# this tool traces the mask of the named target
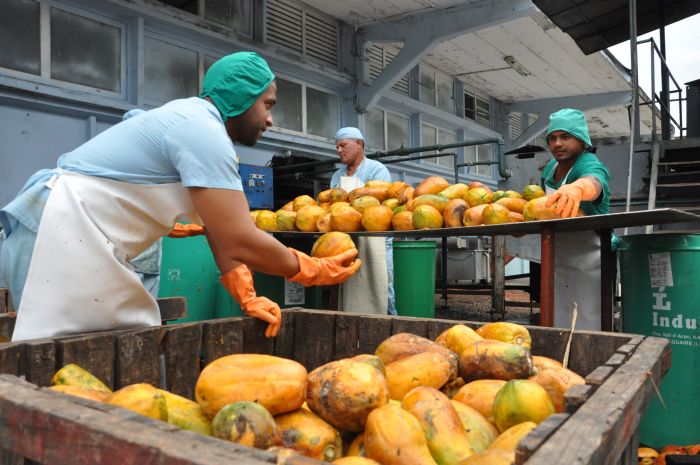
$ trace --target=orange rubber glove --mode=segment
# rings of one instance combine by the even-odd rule
[[[575,217],[578,213],[581,200],[582,201],[596,200],[598,192],[595,184],[591,179],[583,177],[569,184],[562,185],[556,192],[550,195],[545,205],[548,207],[557,202],[556,211],[562,218]]]
[[[168,235],[168,237],[177,238],[181,238],[205,234],[205,227],[195,224],[186,224],[176,223],[173,228]]]
[[[299,260],[300,272],[288,279],[290,281],[297,282],[305,286],[331,285],[342,283],[357,271],[361,265],[361,260],[354,260],[358,253],[357,249],[352,249],[332,257],[320,258],[311,257],[293,248],[288,248]],[[343,264],[353,261],[348,266]]]
[[[221,276],[220,281],[222,284],[238,303],[245,314],[252,317],[265,321],[269,324],[265,332],[266,337],[275,337],[279,331],[281,326],[282,318],[280,307],[274,302],[265,297],[258,297],[254,288],[252,275],[246,265],[241,265]]]

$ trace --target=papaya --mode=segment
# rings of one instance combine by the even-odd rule
[[[379,206],[380,202],[377,198],[370,196],[362,196],[353,200],[350,204],[353,208],[355,208],[358,212],[363,213],[365,209],[371,206]]]
[[[277,463],[283,464],[288,463],[287,460],[291,457],[296,457],[301,455],[300,453],[293,449],[288,448],[279,446],[273,446],[266,449],[266,451],[274,454],[277,459]]]
[[[469,190],[468,186],[462,183],[457,183],[452,185],[451,185],[438,193],[437,195],[447,198],[448,200],[457,199],[463,199]]]
[[[501,190],[496,190],[498,191],[493,192],[492,197],[492,202],[495,202],[506,196],[505,191]]]
[[[289,211],[294,211],[294,204],[293,200],[284,205],[280,210]]]
[[[428,351],[407,357],[386,365],[386,379],[391,399],[402,400],[405,394],[412,389],[419,386],[426,386],[439,389],[449,381],[451,375],[450,358],[442,353],[432,351]]]
[[[365,183],[365,187],[378,187],[387,188],[387,189],[393,184],[391,181],[379,180],[370,180]]]
[[[423,205],[429,205],[435,208],[441,213],[445,210],[446,207],[449,202],[449,199],[436,195],[427,194],[416,197],[414,197],[412,205],[414,211],[418,206]]]
[[[356,246],[350,235],[342,232],[332,231],[321,235],[314,243],[311,250],[311,257],[322,258],[334,256],[344,252],[348,250],[356,248]]]
[[[468,208],[467,202],[460,198],[449,200],[443,211],[444,227],[459,227],[463,226],[463,220],[464,214]]]
[[[476,453],[486,450],[499,434],[495,426],[491,423],[480,413],[475,409],[461,402],[450,400],[458,415],[469,440],[470,444]]]
[[[393,217],[393,211],[388,207],[383,205],[369,206],[364,210],[361,219],[362,226],[368,231],[385,231],[390,230]]]
[[[350,456],[348,457],[344,457],[334,460],[336,461],[331,462],[336,465],[383,465],[378,462],[372,459],[366,457]]]
[[[276,211],[276,218],[275,222],[276,224],[275,231],[295,231],[296,229],[295,223],[296,223],[296,211],[281,210]]]
[[[520,213],[509,211],[508,216],[508,222],[523,222],[525,221],[524,216]]]
[[[292,205],[294,211],[298,211],[302,208],[306,206],[317,206],[318,204],[313,198],[308,195],[302,195],[297,197],[293,201]]]
[[[536,428],[537,424],[530,421],[526,421],[515,425],[502,432],[491,444],[487,450],[491,451],[500,450],[515,452],[518,442]]]
[[[501,205],[497,204],[489,204],[482,210],[482,217],[483,223],[487,225],[509,223],[509,215],[510,211],[505,207]]]
[[[437,465],[431,454],[423,431],[417,419],[412,415],[400,407],[389,404],[373,410],[367,418],[364,440],[367,457],[374,459],[384,465]]]
[[[486,208],[487,204],[480,205],[468,208],[464,213],[462,221],[464,226],[477,226],[483,224],[483,210]]]
[[[443,354],[450,364],[450,379],[454,379],[458,376],[459,363],[459,359],[458,355],[447,348],[437,343],[426,338],[409,333],[397,333],[382,341],[375,351],[375,355],[382,361],[385,366],[389,364],[413,355],[429,351],[433,351]]]
[[[319,207],[321,207],[325,212],[329,212],[330,210],[331,203],[329,202],[321,202],[320,204],[319,202]]]
[[[299,231],[308,232],[313,232],[317,231],[317,221],[326,214],[326,211],[322,208],[316,205],[309,205],[301,208],[296,212],[295,225]],[[258,222],[260,221],[260,217],[258,217]]]
[[[542,370],[548,368],[559,368],[563,367],[562,363],[556,360],[547,357],[534,355],[532,357],[534,367],[537,371]]]
[[[253,224],[256,224],[257,215],[259,214],[259,210],[255,210],[250,212],[249,212],[251,220],[252,220]]]
[[[330,202],[330,195],[331,189],[320,191],[316,198],[317,203],[325,203]]]
[[[655,449],[647,447],[639,447],[637,453],[638,461],[638,465],[653,465],[655,461],[659,454]]]
[[[407,210],[403,210],[405,211],[396,212],[392,218],[392,226],[394,230],[414,230],[415,228],[413,224],[413,212]]]
[[[415,192],[414,188],[409,186],[401,191],[398,196],[399,204],[405,204],[411,201],[414,197]]]
[[[433,388],[420,386],[413,389],[406,394],[402,401],[402,407],[417,419],[424,432],[429,450],[434,460],[440,465],[456,465],[474,453],[468,437],[457,412],[447,397],[439,391]]]
[[[376,355],[370,354],[360,354],[350,358],[350,360],[363,363],[366,363],[372,366],[378,370],[385,376],[385,365],[382,359]]]
[[[565,407],[564,396],[567,390],[576,384],[584,385],[586,380],[572,371],[562,367],[553,368],[539,369],[536,374],[528,379],[536,382],[546,390],[550,397],[554,406],[555,412],[559,413],[564,412]]]
[[[352,456],[365,457],[366,453],[364,443],[364,430],[363,432],[358,433],[352,441],[349,446],[345,454],[347,456]]]
[[[460,465],[512,465],[515,461],[515,452],[506,450],[498,449],[491,450],[490,448],[477,454],[472,455]]]
[[[488,187],[484,184],[478,181],[473,181],[467,186],[471,189],[476,188],[486,188]]]
[[[380,202],[385,200],[390,197],[387,192],[389,187],[381,186],[375,186],[373,187],[363,187],[355,189],[349,193],[347,201],[352,204],[354,200],[360,197],[367,196],[373,197]]]
[[[312,412],[304,409],[298,410],[276,416],[275,421],[277,425],[280,441],[283,446],[297,451],[303,455],[316,459],[330,462],[342,456],[342,440],[338,431]]]
[[[522,213],[524,208],[527,203],[527,201],[521,198],[516,198],[504,197],[494,202],[507,208],[513,212]]]
[[[386,206],[393,210],[395,208],[399,206],[399,202],[397,198],[389,198],[385,200],[380,204]]]
[[[68,385],[78,387],[86,390],[99,391],[109,393],[113,392],[110,388],[90,372],[76,364],[69,363],[57,371],[51,379],[51,385]]]
[[[451,327],[444,331],[436,338],[435,342],[447,348],[456,354],[460,355],[464,349],[471,345],[472,343],[483,339],[475,330],[463,324],[459,324]]]
[[[167,422],[183,429],[192,431],[206,435],[211,435],[211,425],[209,420],[198,403],[186,398],[164,390],[159,390],[166,400],[167,416]]]
[[[106,401],[106,403],[119,406],[148,417],[158,420],[167,421],[167,407],[166,400],[160,390],[146,383],[139,383],[126,386],[111,394]]]
[[[449,187],[449,182],[445,178],[438,176],[430,176],[421,182],[415,189],[414,194],[414,198],[422,195],[429,194],[437,194],[441,192]]]
[[[316,226],[317,231],[324,233],[332,232],[331,223],[331,213],[327,213],[317,219]]]
[[[503,432],[519,423],[528,422],[539,423],[555,412],[554,406],[548,392],[541,386],[533,381],[525,379],[515,379],[506,382],[494,399],[493,410],[494,422],[499,431]]]
[[[340,188],[334,188],[330,190],[328,196],[328,200],[331,204],[339,202],[343,202],[347,201],[348,193],[344,189]]]
[[[361,220],[362,214],[354,208],[350,206],[340,206],[340,207],[332,209],[331,214],[331,227],[333,231],[352,232],[362,230]]]
[[[401,193],[406,189],[411,187],[406,183],[402,181],[393,182],[387,190],[387,194],[389,198],[394,198],[398,199]]]
[[[442,227],[443,223],[443,217],[439,210],[427,204],[416,206],[412,213],[412,220],[414,228],[419,230],[422,229],[437,229]]]
[[[369,412],[389,402],[389,392],[385,378],[379,370],[369,364],[345,359],[325,364],[309,373],[306,395],[306,401],[311,410],[334,427],[342,431],[363,431]]]
[[[556,213],[556,203],[555,203],[548,207],[545,204],[549,197],[545,196],[537,197],[527,202],[527,203],[523,209],[523,214],[525,221],[531,221],[555,219],[561,218],[559,214]]]
[[[269,355],[257,354],[233,354],[216,359],[207,365],[200,374],[195,387],[195,396],[207,417],[212,418],[225,405],[239,401],[257,401],[274,415],[295,410],[301,407],[305,399],[307,372],[304,366],[295,361]]]
[[[493,423],[493,403],[496,395],[506,383],[506,381],[501,380],[484,379],[472,381],[460,388],[454,396],[453,400],[460,402],[474,409],[486,418],[489,422]]]
[[[545,192],[541,186],[537,185],[528,185],[523,189],[522,198],[528,201],[533,200],[533,199],[545,196]]]
[[[107,400],[111,394],[105,391],[89,390],[76,386],[64,384],[50,386],[48,389],[70,395],[99,402],[103,402]]]
[[[268,210],[259,210],[257,215],[255,218],[255,223],[258,228],[264,231],[275,231],[277,228],[277,216],[275,212]]]
[[[485,339],[490,339],[522,346],[528,349],[531,348],[532,341],[528,330],[524,326],[508,322],[492,322],[483,325],[476,330],[477,333]]]
[[[451,399],[461,387],[465,385],[465,381],[461,377],[457,376],[457,377],[448,381],[440,390],[442,392],[449,398]]]
[[[530,352],[527,348],[494,340],[485,339],[467,346],[460,356],[460,374],[466,381],[477,379],[499,379],[506,380],[527,378],[533,374],[533,368]]]
[[[474,188],[470,188],[465,198],[470,207],[474,207],[480,205],[487,204],[492,202],[493,194],[489,188],[485,187],[476,187]]]
[[[228,440],[246,446],[261,449],[267,449],[274,445],[278,442],[278,428],[273,417],[267,409],[257,402],[245,401],[238,401],[224,406],[213,418],[211,426],[212,435],[219,438]]]
[[[331,203],[330,210],[330,212],[332,212],[337,208],[343,206],[349,207],[351,205],[347,202],[343,201],[338,201],[340,202],[335,202]]]

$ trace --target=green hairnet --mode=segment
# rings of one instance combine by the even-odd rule
[[[265,60],[255,52],[238,52],[223,57],[214,63],[207,71],[204,77],[200,98],[209,97],[220,112],[224,120],[237,116],[245,112],[267,88],[274,79],[274,75]]]
[[[566,108],[558,111],[550,115],[550,124],[546,135],[549,136],[552,132],[560,130],[569,133],[584,143],[588,147],[592,146],[588,128],[584,114],[580,110]]]

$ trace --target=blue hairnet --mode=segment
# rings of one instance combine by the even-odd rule
[[[200,98],[209,97],[220,112],[224,120],[244,113],[268,87],[274,79],[274,75],[265,60],[255,52],[239,52],[223,57],[214,63],[207,71],[204,77]]]
[[[358,128],[352,127],[345,127],[338,130],[335,136],[335,142],[345,139],[355,139],[364,140],[362,132]]]
[[[548,137],[552,132],[560,130],[564,131],[572,135],[584,143],[588,147],[592,146],[588,128],[584,114],[580,110],[566,108],[558,111],[550,115],[550,123],[549,128],[546,134]]]

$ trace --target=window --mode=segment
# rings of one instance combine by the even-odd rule
[[[445,130],[426,124],[421,124],[421,145],[425,146],[443,144],[448,144],[456,142],[457,137],[455,132]],[[428,159],[424,159],[424,162],[436,164],[443,167],[453,169],[454,165],[454,158],[447,156]],[[428,155],[436,152],[425,152],[420,155]],[[451,148],[448,152],[455,152]]]
[[[39,4],[33,1],[19,0],[7,0],[2,3],[4,12],[0,17],[0,59],[0,67],[3,67],[36,75],[40,75],[40,23],[39,14],[40,8]]]
[[[465,91],[464,94],[464,117],[473,120],[479,124],[490,128],[490,104],[488,99],[478,96],[471,92]]]
[[[146,36],[144,40],[144,97],[152,102],[160,103],[179,98],[185,98],[198,95],[199,83],[198,52]]]
[[[468,92],[464,92],[464,117],[468,119],[475,120],[476,116],[475,105],[475,99],[474,95]]]
[[[425,65],[420,65],[420,101],[429,105],[434,106],[446,112],[454,114],[455,110],[455,104],[453,96],[453,80],[451,76],[439,72]]]
[[[396,56],[400,52],[400,48],[389,44],[384,44],[380,45],[374,44],[368,48],[369,68],[370,80],[374,81]],[[407,95],[409,94],[409,77],[407,73],[395,83],[392,88],[397,91]]]
[[[178,9],[206,19],[213,22],[230,28],[243,33],[250,35],[252,34],[252,0],[161,0],[162,3]]]
[[[338,128],[339,104],[338,96],[309,86],[277,77],[276,81],[277,85],[277,104],[272,108],[273,123],[276,127],[293,131],[332,139]]]
[[[377,151],[385,151],[394,150],[404,147],[410,147],[410,122],[409,118],[401,115],[380,110],[373,110],[364,114],[364,134],[367,147]]]
[[[465,147],[466,150],[465,163],[484,162],[491,161],[491,145],[480,145],[478,146],[469,146]],[[468,167],[468,173],[488,177],[492,176],[492,165],[478,165]]]

